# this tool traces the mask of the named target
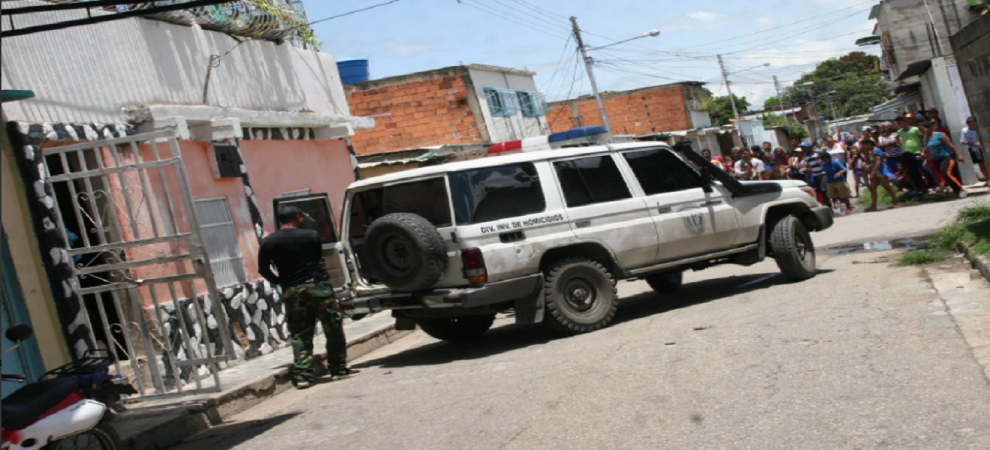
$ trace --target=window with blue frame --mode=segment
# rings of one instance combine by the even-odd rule
[[[521,111],[525,117],[541,117],[546,115],[548,108],[547,103],[544,96],[540,92],[520,91],[516,92]]]
[[[485,97],[492,117],[510,117],[515,115],[519,110],[519,105],[515,91],[498,88],[484,88]]]

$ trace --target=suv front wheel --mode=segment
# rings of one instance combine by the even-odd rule
[[[545,281],[546,315],[544,322],[549,328],[562,333],[575,334],[593,331],[607,326],[615,316],[618,304],[615,280],[603,265],[593,260],[582,258],[568,258],[555,262],[547,272]]]
[[[773,252],[773,256],[782,274],[787,278],[794,281],[800,281],[810,279],[816,275],[816,262],[815,249],[810,234],[804,224],[796,217],[789,215],[780,220],[774,225],[770,235],[770,245]]]

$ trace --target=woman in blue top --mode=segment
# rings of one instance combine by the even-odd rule
[[[942,132],[935,131],[936,125],[932,122],[925,122],[918,125],[924,137],[925,149],[930,152],[934,165],[939,171],[949,185],[959,198],[964,198],[968,195],[961,185],[957,161],[961,162],[965,161],[948,136]]]

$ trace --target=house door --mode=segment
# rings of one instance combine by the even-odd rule
[[[88,330],[87,342],[69,342],[78,359],[98,354],[113,361],[112,372],[129,377],[142,398],[221,391],[219,364],[234,357],[225,314],[210,265],[178,143],[172,130],[43,149],[46,173],[44,179],[55,194],[52,199],[59,212],[56,223],[51,224],[70,244],[62,258],[73,267],[69,282],[75,297],[59,300],[76,304],[78,326]]]
[[[8,328],[13,325],[20,324],[31,325],[11,256],[8,247],[6,235],[3,231],[2,236],[2,295],[2,327],[0,327],[0,335],[5,334]],[[35,380],[42,375],[44,371],[36,337],[32,336],[21,344],[17,349],[3,356],[3,362],[2,369],[4,374],[14,374],[27,376],[28,382]],[[2,398],[6,397],[27,383],[2,381]],[[2,341],[3,352],[15,345],[3,336]]]

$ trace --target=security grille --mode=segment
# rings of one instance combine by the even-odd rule
[[[515,115],[519,112],[519,106],[515,91],[499,88],[484,88],[486,99],[490,112],[493,117],[511,117]]]
[[[196,213],[200,220],[200,226],[210,260],[217,286],[221,287],[239,284],[247,282],[247,275],[243,256],[238,245],[236,231],[225,198],[195,200]]]

